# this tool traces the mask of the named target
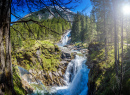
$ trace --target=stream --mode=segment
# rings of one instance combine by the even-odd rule
[[[88,76],[89,70],[85,64],[87,60],[87,57],[79,51],[77,50],[72,50],[74,49],[70,50],[70,52],[76,52],[77,54],[74,59],[71,60],[68,65],[66,71],[64,75],[64,80],[66,84],[66,85],[58,87],[53,87],[49,88],[49,92],[47,89],[39,80],[35,80],[38,82],[32,82],[29,78],[24,79],[30,83],[30,85],[34,86],[35,84],[36,91],[32,94],[30,95],[87,95],[88,87],[87,85],[88,81]],[[71,30],[68,31],[68,32],[64,34],[61,40],[61,43],[56,44],[60,47],[58,48],[62,49],[67,50],[67,47],[64,47],[64,46],[69,44],[70,40],[69,39],[71,35],[70,34]],[[25,73],[29,74],[27,73],[29,72],[24,69],[20,67],[19,66],[20,73],[21,71],[21,75],[22,77]]]

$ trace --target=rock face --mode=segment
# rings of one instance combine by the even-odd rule
[[[60,86],[65,85],[65,83],[63,79],[63,74],[64,74],[66,69],[67,63],[66,64],[62,64],[57,67],[57,71],[50,71],[46,72],[42,70],[43,71],[35,72],[36,71],[32,69],[28,71],[34,75],[37,75],[35,77],[42,81],[42,83],[43,83],[47,86]]]
[[[53,7],[55,6],[48,6],[48,10],[47,8],[44,8],[39,11],[34,12],[29,14],[24,17],[24,18],[29,17],[27,18],[31,17],[29,18],[34,17],[40,20],[48,19],[52,19],[55,15],[55,17],[59,17],[59,14],[65,19],[68,21],[73,21],[73,20],[75,13],[66,8],[65,7],[61,8],[58,6]]]

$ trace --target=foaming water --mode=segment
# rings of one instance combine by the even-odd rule
[[[71,30],[70,30],[62,37],[61,42],[62,43],[58,43],[59,48],[60,47],[64,46],[68,44],[69,37],[71,36]]]
[[[85,64],[86,62],[86,57],[76,55],[76,58],[71,61],[68,66],[65,74],[65,79],[67,86],[60,87],[56,87],[56,92],[55,90],[56,95],[87,95],[88,88],[87,84],[88,82],[88,76],[89,70]]]
[[[37,79],[30,73],[25,69],[21,67],[18,67],[20,72],[21,78],[23,78],[27,83],[28,81],[28,84],[32,86],[35,90],[34,93],[30,94],[33,95],[38,95],[39,92],[40,94],[41,95],[45,95],[43,94],[48,92],[47,91],[45,87],[40,80]]]
[[[73,50],[69,52],[76,52],[78,54],[82,54],[82,56],[76,55],[74,59],[69,62],[69,63],[66,70],[64,77],[64,82],[65,80],[66,85],[59,87],[53,87],[49,88],[48,92],[43,89],[44,90],[40,90],[38,89],[33,93],[30,95],[87,95],[88,87],[87,85],[88,81],[88,76],[89,70],[85,64],[87,60],[87,59],[81,52],[76,50]],[[68,44],[68,40],[70,36],[70,32],[72,31],[68,31],[64,36],[62,39],[61,43],[57,45],[60,46],[58,47],[67,51],[68,50],[67,47],[62,47]],[[25,75],[23,74],[28,72],[27,71],[23,69],[21,69],[22,73],[20,74]],[[43,87],[45,86],[43,85],[42,85]]]
[[[61,87],[52,87],[51,93],[55,94],[56,95],[87,95],[88,87],[87,85],[88,81],[88,76],[89,70],[85,64],[87,60],[87,59],[84,55],[80,56],[76,55],[75,59],[71,60],[72,61],[68,64],[64,77],[64,79],[66,83],[66,85]],[[62,38],[62,42],[61,45],[58,45],[59,47],[64,49],[65,48],[61,46],[67,45],[69,36],[70,36],[70,32],[72,32],[70,31],[68,32],[67,32],[65,36]],[[77,52],[77,54],[82,54],[81,52],[76,50],[73,50],[69,52]]]
[[[67,32],[65,36],[64,36],[62,40],[62,44],[63,46],[67,44],[68,40],[68,39],[70,36],[70,32],[71,31]]]

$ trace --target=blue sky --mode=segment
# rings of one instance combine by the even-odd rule
[[[78,4],[78,5],[74,11],[75,12],[80,11],[78,12],[82,12],[83,9],[85,9],[83,13],[87,13],[85,14],[89,15],[92,9],[92,6],[90,0],[82,0],[82,2]]]
[[[74,12],[77,13],[77,10],[78,12],[82,12],[83,11],[84,14],[90,15],[90,13],[92,9],[92,6],[90,0],[81,0],[81,2],[80,3],[74,3],[69,6],[72,6],[76,4],[76,5],[79,5],[74,9],[70,10]],[[22,12],[22,11],[17,11],[17,13],[20,17],[23,17],[28,14],[29,12],[26,12],[26,8],[25,8],[25,12]],[[17,21],[18,19],[15,17],[13,15],[11,16],[11,21],[13,22],[13,21]],[[36,10],[35,10],[36,11]],[[83,10],[84,10],[84,11]]]

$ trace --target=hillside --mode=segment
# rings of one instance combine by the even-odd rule
[[[74,18],[75,13],[71,11],[70,10],[63,7],[63,8],[58,7],[60,6],[54,6],[56,7],[53,6],[49,6],[51,7],[44,8],[40,10],[29,14],[24,17],[25,18],[29,18],[39,20],[51,19],[55,17],[61,17],[67,20],[68,21],[73,21],[73,16]]]

